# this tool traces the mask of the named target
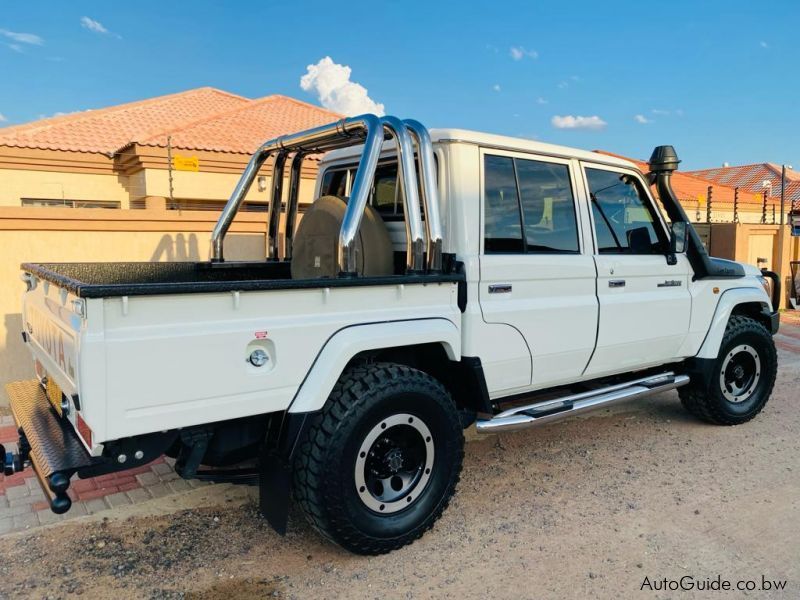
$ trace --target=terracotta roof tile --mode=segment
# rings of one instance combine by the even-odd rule
[[[234,108],[227,112],[206,117],[197,121],[132,140],[140,144],[163,147],[167,145],[167,138],[171,136],[171,145],[176,148],[250,154],[264,142],[277,136],[331,123],[343,116],[328,110],[281,95],[271,95]]]
[[[266,140],[276,136],[328,123],[341,117],[337,114],[285,96],[276,95],[254,100],[209,87],[179,93],[101,109],[80,112],[0,129],[0,146],[54,150],[101,153],[111,155],[134,142],[151,146],[166,146],[168,135],[174,148],[239,153],[250,153]]]
[[[746,191],[759,194],[763,193],[763,182],[768,181],[772,183],[771,198],[779,200],[781,193],[781,166],[773,163],[759,163],[749,165],[733,166],[699,170],[688,172],[692,175],[707,181],[739,188]],[[800,173],[792,170],[786,170],[787,183],[786,195],[787,203],[791,201],[797,204],[800,200]]]
[[[95,110],[89,110],[0,129],[0,145],[15,147],[111,154],[137,136],[149,131],[155,131],[195,121],[199,118],[248,104],[250,100],[224,91],[206,87],[183,92]]]

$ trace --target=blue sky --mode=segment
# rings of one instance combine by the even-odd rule
[[[686,169],[765,161],[790,163],[800,169],[800,38],[797,33],[800,4],[797,0],[661,2],[410,2],[151,2],[133,2],[6,2],[0,12],[0,112],[8,125],[59,113],[100,107],[208,85],[255,98],[277,92],[319,104],[318,94],[300,88],[300,78],[324,57],[351,68],[351,80],[365,87],[371,100],[384,105],[387,113],[415,117],[430,126],[464,127],[646,158],[656,144],[675,144]]]

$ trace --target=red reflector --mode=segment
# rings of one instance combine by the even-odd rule
[[[84,441],[89,448],[93,447],[92,446],[92,434],[91,430],[85,422],[81,416],[80,413],[76,413],[76,420],[77,430],[80,436]]]

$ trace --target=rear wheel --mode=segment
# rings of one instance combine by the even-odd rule
[[[749,421],[761,411],[771,395],[777,372],[777,355],[772,336],[762,324],[752,318],[741,315],[733,315],[728,323],[714,367],[707,381],[693,381],[690,385],[678,389],[682,403],[691,413],[708,422],[724,425],[734,425]]]
[[[439,518],[454,492],[463,461],[463,433],[457,409],[443,385],[426,373],[399,364],[380,363],[347,370],[337,383],[321,413],[310,428],[299,451],[295,472],[294,494],[313,526],[326,537],[350,551],[362,554],[378,554],[391,551],[417,539]]]

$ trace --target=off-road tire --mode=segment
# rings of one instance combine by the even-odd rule
[[[294,471],[293,494],[313,527],[328,539],[354,553],[369,555],[386,553],[411,543],[432,527],[449,503],[459,479],[463,458],[463,431],[458,411],[449,394],[441,383],[424,372],[395,363],[376,363],[351,368],[340,377],[321,412],[315,418],[298,450]],[[435,449],[430,475],[424,487],[420,486],[413,503],[390,514],[380,514],[367,507],[359,496],[355,481],[358,472],[357,457],[370,432],[396,414],[415,415],[429,428]]]
[[[751,420],[763,409],[773,390],[777,372],[777,354],[772,336],[765,326],[753,318],[742,315],[733,315],[729,321],[721,343],[719,354],[707,380],[693,379],[690,384],[678,389],[682,404],[690,413],[707,422],[720,425],[737,425]],[[760,377],[748,399],[736,403],[732,402],[724,397],[720,380],[720,374],[725,358],[731,351],[744,344],[755,350],[760,360]]]

